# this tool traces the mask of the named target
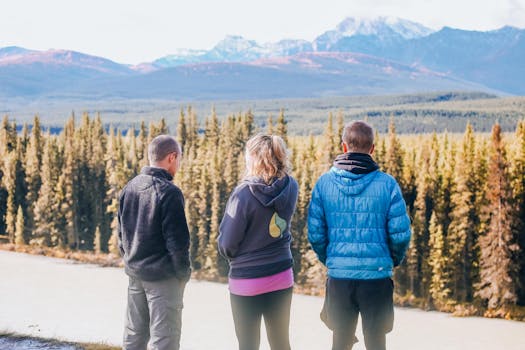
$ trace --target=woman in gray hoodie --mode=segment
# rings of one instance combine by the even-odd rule
[[[246,147],[246,175],[230,196],[220,227],[220,234],[218,239],[219,251],[230,263],[229,283],[231,306],[240,350],[259,350],[261,318],[264,317],[269,342],[272,350],[289,350],[289,324],[293,282],[290,223],[296,206],[298,191],[297,182],[289,175],[290,167],[288,154],[285,143],[280,136],[258,134],[248,141]]]

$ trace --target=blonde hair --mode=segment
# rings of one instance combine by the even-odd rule
[[[284,140],[280,137],[275,135],[257,134],[248,140],[246,144],[246,177],[255,176],[263,179],[265,183],[270,184],[274,178],[284,178],[291,170],[291,166],[287,149]]]

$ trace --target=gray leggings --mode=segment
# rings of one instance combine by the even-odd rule
[[[174,277],[167,279],[153,282],[143,281],[136,278],[129,277],[128,297],[123,344],[123,350],[146,350],[149,341],[151,350],[178,350],[180,345],[182,319],[183,297],[185,283]]]

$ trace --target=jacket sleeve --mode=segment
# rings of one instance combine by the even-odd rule
[[[410,226],[410,220],[406,208],[406,204],[404,200],[399,186],[396,182],[390,196],[391,198],[390,206],[388,211],[387,220],[387,226],[388,244],[391,256],[395,267],[401,264],[405,256],[405,254],[410,242],[411,233]]]
[[[246,209],[239,197],[237,191],[234,191],[230,197],[227,203],[224,215],[219,228],[218,247],[220,254],[228,260],[234,258],[238,253],[240,245],[244,238],[246,233],[247,224]]]
[[[322,263],[326,265],[326,251],[328,243],[328,233],[325,214],[321,196],[320,197],[319,184],[317,182],[313,190],[308,212],[308,239],[314,251]]]
[[[176,277],[184,281],[189,280],[191,273],[189,254],[189,247],[190,243],[189,234],[184,208],[184,199],[182,193],[179,189],[174,189],[166,194],[161,203],[161,215],[162,231],[166,244],[166,248],[171,258],[175,271]]]

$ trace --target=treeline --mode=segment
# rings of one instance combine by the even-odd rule
[[[402,188],[412,220],[413,236],[407,258],[395,274],[396,290],[401,301],[422,307],[448,311],[464,306],[500,317],[514,316],[518,306],[525,303],[525,122],[519,122],[514,134],[503,136],[499,124],[493,126],[491,136],[476,134],[469,123],[463,136],[440,134],[398,136],[392,122],[386,135],[377,135],[375,157],[382,169],[397,178]],[[121,130],[105,126],[100,117],[92,118],[85,114],[78,122],[71,116],[59,135],[52,135],[43,130],[37,117],[30,128],[26,125],[17,133],[17,124],[4,117],[0,130],[0,229],[15,246],[56,247],[62,249],[118,253],[116,242],[116,214],[119,190],[147,164],[147,144],[156,135],[169,132],[166,120]],[[316,290],[324,289],[324,271],[308,245],[306,219],[311,191],[318,177],[329,168],[340,147],[340,137],[344,123],[342,113],[328,117],[322,136],[289,136],[283,111],[274,121],[270,116],[263,129],[255,123],[251,112],[228,116],[220,120],[213,110],[202,125],[192,109],[180,111],[175,133],[183,148],[183,164],[175,180],[186,196],[186,212],[191,234],[191,257],[194,270],[201,278],[220,279],[227,275],[228,265],[218,254],[216,246],[219,225],[228,195],[242,178],[244,169],[244,144],[249,137],[259,131],[278,134],[287,141],[292,155],[293,173],[300,187],[297,209],[292,221],[293,249],[297,285]]]

